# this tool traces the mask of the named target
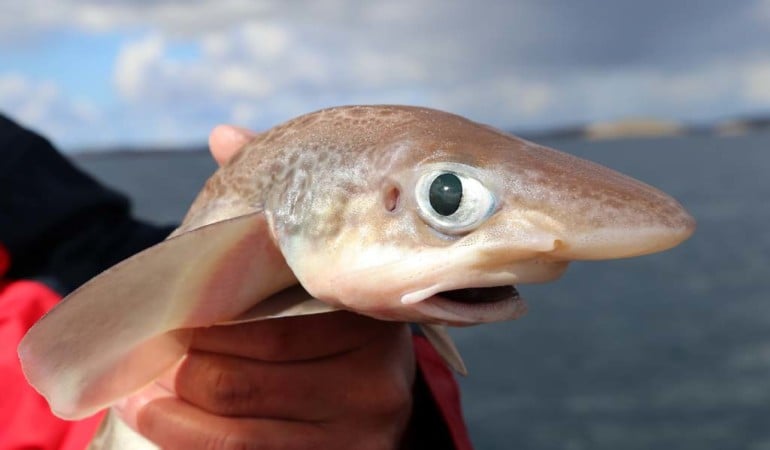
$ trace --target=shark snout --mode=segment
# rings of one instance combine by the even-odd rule
[[[567,235],[557,241],[550,255],[560,259],[577,260],[594,260],[624,258],[637,256],[659,252],[675,247],[691,236],[695,228],[695,222],[693,218],[683,211],[681,217],[677,218],[677,225],[666,222],[646,222],[635,224],[629,223],[597,228]]]
[[[558,208],[558,220],[563,225],[554,239],[550,256],[560,259],[577,260],[591,260],[633,257],[663,251],[676,246],[691,236],[696,226],[694,218],[672,197],[650,186],[623,176],[625,182],[606,190],[597,190],[593,195],[570,199]]]
[[[531,153],[507,166],[513,175],[500,184],[509,189],[501,196],[504,200],[501,217],[514,241],[521,243],[520,247],[557,260],[593,260],[632,257],[661,251],[674,247],[688,238],[695,231],[695,220],[675,198],[647,184],[603,166],[544,147],[530,145]]]

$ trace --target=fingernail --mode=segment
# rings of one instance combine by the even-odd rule
[[[113,408],[121,419],[134,430],[137,430],[137,415],[142,408],[152,401],[160,398],[173,397],[174,393],[157,383],[152,383],[137,393],[122,399],[114,404]]]

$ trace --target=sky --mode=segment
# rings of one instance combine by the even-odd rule
[[[226,122],[261,130],[301,114],[334,105],[368,103],[414,104],[452,111],[472,119],[514,131],[532,131],[621,118],[652,117],[696,123],[770,113],[770,0],[642,0],[391,0],[380,2],[345,0],[28,0],[24,2],[0,0],[0,112],[48,136],[63,150],[148,146],[201,146],[213,125]]]

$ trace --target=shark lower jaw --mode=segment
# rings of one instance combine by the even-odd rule
[[[458,326],[517,319],[525,314],[527,310],[526,304],[513,285],[480,288],[466,288],[440,292],[414,305],[414,310],[432,321]]]

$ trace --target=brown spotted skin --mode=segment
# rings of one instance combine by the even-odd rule
[[[302,228],[301,224],[321,219],[311,205],[319,200],[318,194],[311,192],[310,186],[320,181],[323,186],[335,185],[323,191],[328,203],[344,208],[344,198],[367,186],[366,176],[383,168],[383,160],[389,159],[382,145],[396,127],[405,125],[410,119],[412,108],[400,107],[369,107],[357,106],[333,108],[301,116],[269,130],[244,147],[238,155],[211,177],[185,219],[182,232],[211,222],[207,219],[211,203],[218,203],[217,209],[222,206],[222,199],[227,199],[226,204],[238,209],[260,211],[270,202],[276,209],[276,219],[287,220],[283,225],[285,231],[291,233],[303,231],[312,235],[334,233],[335,225]],[[349,175],[343,180],[328,177],[343,174]]]
[[[265,209],[270,214],[277,235],[283,237],[300,234],[312,239],[334,236],[346,225],[355,226],[370,219],[358,216],[360,209],[351,208],[351,199],[376,189],[387,189],[386,179],[395,171],[425,163],[445,160],[467,164],[488,171],[502,207],[534,210],[568,226],[573,233],[610,227],[631,228],[646,224],[691,230],[693,222],[676,201],[652,187],[590,162],[525,141],[508,134],[449,113],[426,108],[402,106],[349,106],[326,109],[295,118],[266,132],[245,147],[240,154],[211,178],[191,209],[180,232],[219,220],[223,211],[229,216]],[[423,233],[416,233],[414,245],[422,245]],[[393,232],[372,239],[394,239]]]

